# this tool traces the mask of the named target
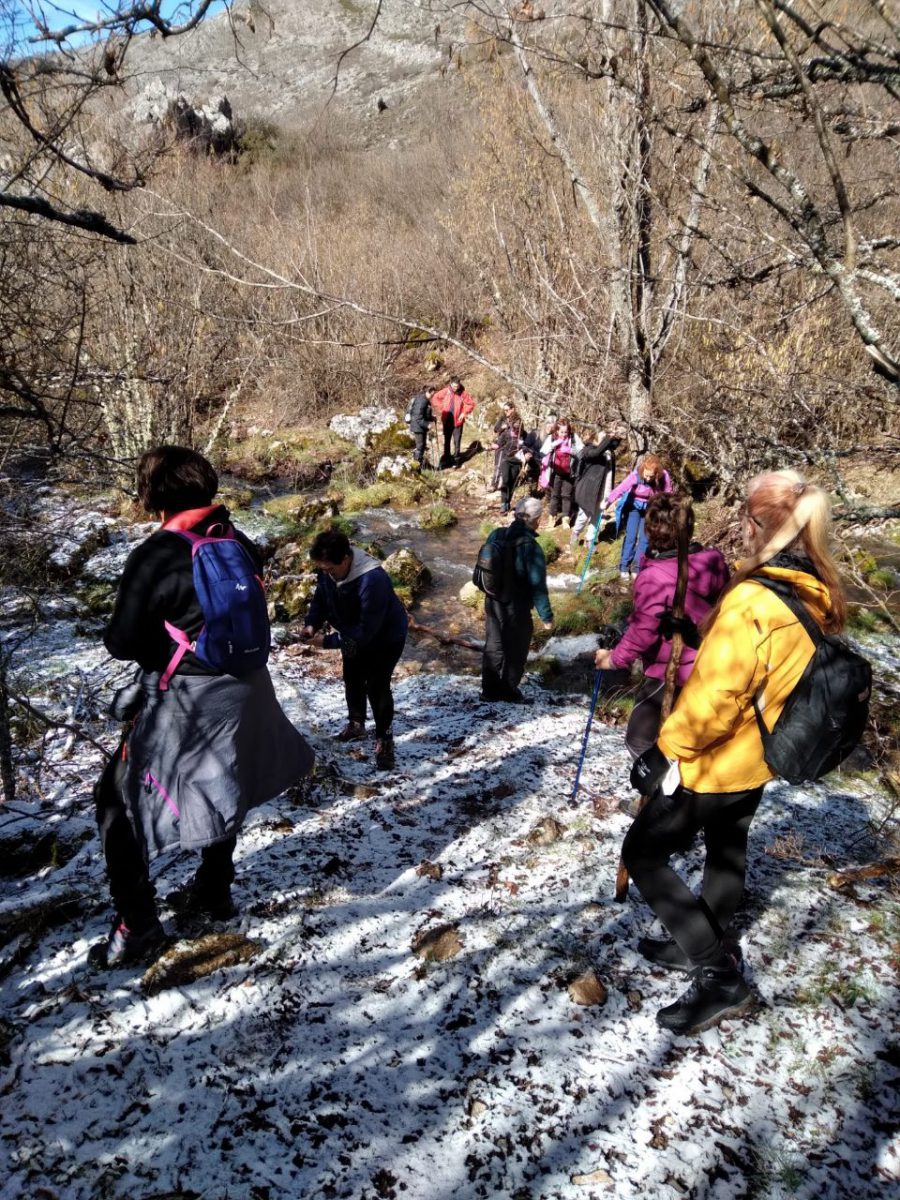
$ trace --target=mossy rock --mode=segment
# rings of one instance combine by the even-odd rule
[[[399,595],[401,590],[409,596],[410,603],[414,603],[431,582],[431,574],[429,570],[413,551],[405,547],[390,555],[384,562],[384,568],[388,573]]]
[[[406,452],[415,447],[415,440],[404,421],[398,421],[379,433],[372,436],[366,455],[368,460],[377,462],[378,458],[395,456]]]
[[[293,494],[272,500],[264,506],[264,511],[276,518],[298,526],[311,526],[324,520],[338,516],[338,506],[335,500],[329,497],[312,499],[299,494]]]
[[[421,516],[418,523],[422,529],[434,531],[454,527],[458,522],[457,515],[453,509],[442,503],[436,503],[429,506]]]
[[[270,619],[278,621],[292,621],[300,619],[306,614],[316,586],[315,573],[311,571],[306,574],[289,576],[271,581],[268,590],[268,598]]]
[[[81,590],[79,596],[81,603],[91,616],[107,616],[111,614],[114,607],[116,591],[115,587],[107,583],[96,583],[88,586]]]
[[[467,581],[461,588],[458,594],[458,598],[463,605],[474,610],[481,609],[483,612],[484,594],[476,586],[472,581]]]

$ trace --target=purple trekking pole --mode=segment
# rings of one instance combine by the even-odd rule
[[[603,670],[597,669],[595,675],[595,680],[588,718],[582,741],[581,749],[573,788],[569,802],[570,806],[574,804],[578,790],[590,732],[604,674]]]

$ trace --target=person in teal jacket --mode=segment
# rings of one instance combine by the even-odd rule
[[[547,589],[546,562],[543,550],[537,541],[536,531],[543,509],[541,501],[527,497],[517,504],[513,522],[492,532],[488,540],[505,539],[513,553],[512,566],[516,582],[510,601],[503,601],[491,596],[485,596],[486,634],[482,665],[482,701],[496,701],[530,705],[531,700],[523,695],[519,686],[524,671],[533,631],[532,606],[536,609],[546,628],[552,628],[553,616]]]

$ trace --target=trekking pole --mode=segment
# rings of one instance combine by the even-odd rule
[[[570,806],[574,804],[578,790],[590,732],[604,674],[603,670],[597,669],[595,675],[595,680],[587,722],[583,737],[575,779],[569,802]]]
[[[591,559],[600,530],[604,523],[602,510],[593,528],[586,557],[579,584],[575,594],[580,594],[582,590],[590,564]]]

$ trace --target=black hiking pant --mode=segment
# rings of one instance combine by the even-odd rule
[[[154,885],[150,882],[148,864],[135,836],[122,792],[125,770],[123,743],[109,760],[94,789],[95,812],[113,903],[117,913],[130,931],[139,934],[153,926],[158,919]],[[202,849],[201,864],[196,875],[196,887],[211,895],[229,887],[234,878],[233,854],[236,844],[236,836]]]
[[[444,442],[444,449],[442,459],[442,465],[450,466],[459,462],[460,458],[460,450],[463,425],[456,426],[453,412],[442,413],[441,418]]]
[[[405,643],[394,643],[386,646],[372,645],[360,648],[351,656],[343,655],[343,677],[349,720],[365,723],[368,702],[371,707],[374,720],[376,737],[382,737],[390,733],[394,715],[394,703],[391,688],[391,676],[402,653]]]
[[[695,965],[712,965],[722,956],[722,937],[737,909],[745,882],[747,838],[750,826],[761,799],[763,787],[748,790],[728,794],[696,793],[680,787],[671,797],[657,792],[639,813],[624,840],[622,859],[640,893],[676,942]],[[698,898],[669,865],[671,854],[687,850],[700,830],[707,848],[701,891]]]
[[[502,603],[486,595],[485,602],[486,634],[482,663],[482,695],[488,700],[507,700],[516,696],[526,663],[533,631],[533,624],[530,606],[526,609],[520,602]]]
[[[551,518],[561,514],[570,524],[577,511],[577,506],[574,500],[574,481],[571,475],[554,470],[550,483],[549,512]]]
[[[423,466],[426,451],[427,439],[427,429],[423,431],[415,431],[413,434],[415,441],[414,457],[419,466]]]
[[[665,684],[664,680],[647,677],[636,695],[625,733],[625,745],[631,756],[635,759],[656,743],[661,722],[661,710]],[[677,699],[681,689],[676,687],[673,702]]]
[[[505,513],[510,510],[512,496],[522,467],[518,460],[503,458],[500,465],[500,477],[501,510]]]

